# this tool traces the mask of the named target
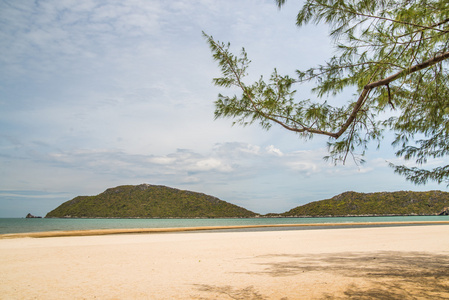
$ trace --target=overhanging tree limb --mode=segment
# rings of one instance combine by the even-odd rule
[[[374,88],[381,86],[387,85],[395,80],[426,68],[430,66],[438,63],[444,60],[449,58],[449,51],[438,55],[433,58],[427,60],[422,63],[396,73],[388,77],[381,80],[376,81],[366,85],[365,86],[357,101],[353,111],[347,121],[346,121],[338,132],[330,136],[337,138],[341,136],[355,119],[359,110],[363,106],[363,102],[366,97],[370,91]]]
[[[388,84],[395,80],[421,70],[429,67],[449,58],[449,51],[439,54],[437,54],[434,58],[430,59],[427,60],[422,63],[415,65],[411,68],[405,69],[392,75],[388,77],[366,85],[365,88],[370,89]]]
[[[396,131],[397,137],[393,145],[403,147],[395,155],[407,158],[413,157],[412,153],[419,153],[415,163],[422,164],[431,154],[429,144],[439,153],[449,155],[448,139],[440,139],[439,134],[449,138],[449,73],[448,69],[449,49],[449,6],[446,0],[305,0],[297,18],[297,25],[302,26],[310,22],[329,24],[339,54],[329,60],[323,65],[303,71],[298,70],[296,80],[278,74],[276,69],[269,81],[260,80],[250,85],[243,83],[249,61],[244,50],[241,57],[234,56],[225,45],[217,42],[206,35],[215,59],[219,62],[223,76],[214,80],[215,84],[224,87],[237,86],[242,92],[241,96],[228,97],[220,95],[216,103],[215,116],[236,118],[238,123],[245,125],[258,121],[263,128],[269,129],[273,123],[308,138],[315,134],[329,136],[329,153],[333,161],[344,161],[349,153],[361,148],[364,152],[369,141],[380,141],[384,130]],[[396,171],[415,183],[425,182],[429,178],[438,182],[449,177],[441,168],[428,171],[396,166]],[[316,101],[295,99],[293,86],[311,81],[315,83]],[[355,100],[346,105],[330,105],[332,97],[347,88],[355,88],[359,93]],[[390,108],[395,109],[395,116],[384,120],[382,112]],[[425,136],[423,142],[416,147],[412,145],[415,135]],[[275,0],[280,8],[287,0]]]

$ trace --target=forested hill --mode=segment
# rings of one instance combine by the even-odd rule
[[[62,204],[58,207],[47,214],[46,218],[56,217],[87,218],[194,218],[199,217],[203,218],[216,217],[254,217],[256,214],[241,207],[223,201],[215,197],[204,194],[161,186],[143,184],[136,186],[127,185],[108,189],[104,192],[95,196],[79,196]]]
[[[376,215],[437,215],[443,212],[445,208],[449,207],[449,193],[440,191],[417,192],[405,191],[397,192],[360,193],[354,192],[345,192],[330,199],[313,202],[300,206],[280,215],[283,216],[353,216]]]

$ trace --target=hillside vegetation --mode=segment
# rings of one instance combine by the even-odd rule
[[[371,215],[437,215],[441,213],[445,207],[449,207],[449,193],[440,191],[417,192],[403,191],[397,192],[360,193],[354,192],[346,192],[329,199],[309,203],[295,208],[280,215],[283,216],[345,216],[352,215],[356,216]]]
[[[254,217],[256,214],[241,207],[223,201],[215,197],[199,193],[160,186],[144,184],[136,186],[127,185],[108,189],[104,192],[95,196],[79,196],[62,204],[58,207],[47,214],[45,218],[59,218],[63,217],[80,218],[195,218],[199,217],[203,218],[226,217]]]

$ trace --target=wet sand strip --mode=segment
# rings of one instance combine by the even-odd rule
[[[227,230],[261,229],[265,228],[269,228],[273,229],[277,228],[281,229],[282,228],[326,228],[324,229],[351,227],[352,228],[361,226],[365,227],[388,226],[399,226],[422,225],[449,225],[449,221],[412,221],[408,222],[362,222],[340,223],[318,223],[296,224],[270,224],[248,225],[220,226],[183,227],[165,228],[138,228],[116,229],[72,230],[74,231],[53,231],[37,232],[21,233],[1,234],[0,239],[25,238],[39,238],[58,237],[81,236],[91,236],[101,235],[124,234],[163,233],[177,232],[200,231]]]

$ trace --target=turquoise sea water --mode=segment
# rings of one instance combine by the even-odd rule
[[[234,219],[50,219],[0,218],[0,234],[49,231],[83,230],[94,229],[146,228],[161,228],[184,227],[217,226],[248,225],[283,224],[305,224],[328,223],[347,223],[370,222],[401,222],[424,221],[449,221],[449,216],[403,216],[395,217],[337,217],[315,218],[256,218]]]

